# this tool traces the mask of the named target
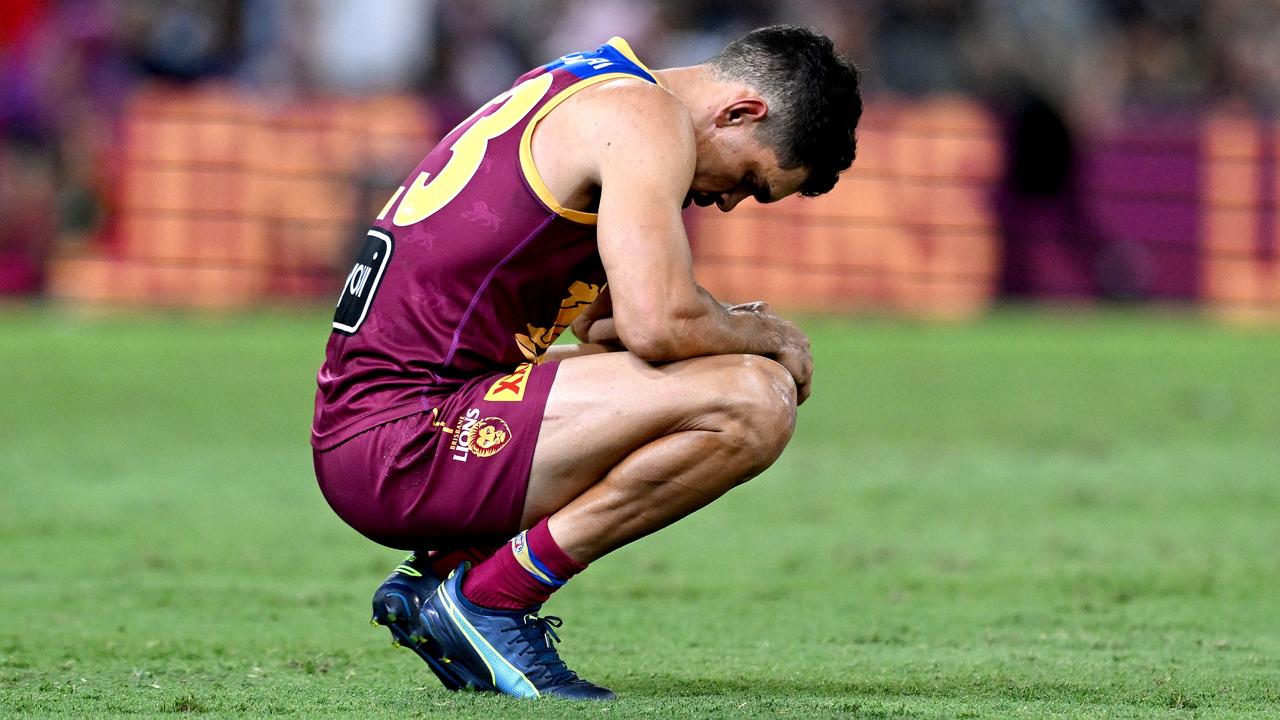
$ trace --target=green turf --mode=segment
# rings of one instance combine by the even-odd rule
[[[775,468],[695,517],[605,559],[552,601],[549,610],[565,617],[563,653],[574,667],[624,697],[616,704],[584,706],[445,693],[408,650],[390,650],[387,632],[368,628],[368,595],[401,554],[370,545],[332,516],[314,486],[307,440],[314,379],[326,333],[323,313],[225,318],[174,316],[92,318],[53,309],[9,307],[0,318],[0,715],[140,715],[422,717],[1259,717],[1280,714],[1280,334],[1226,329],[1187,317],[1126,313],[1058,315],[1010,311],[973,325],[941,326],[884,321],[810,321],[819,371],[794,442]]]

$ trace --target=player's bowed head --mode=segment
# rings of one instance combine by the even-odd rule
[[[766,107],[764,114],[753,118],[753,129],[763,144],[774,152],[781,170],[805,169],[806,177],[795,191],[810,198],[832,190],[840,173],[851,166],[856,154],[856,130],[863,108],[860,92],[860,72],[854,63],[837,52],[829,38],[806,28],[787,25],[760,28],[732,42],[706,63],[715,78],[724,83],[740,83],[756,94]]]

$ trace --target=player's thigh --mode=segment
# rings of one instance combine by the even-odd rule
[[[525,517],[556,510],[561,501],[574,497],[601,478],[632,451],[659,438],[684,430],[713,429],[716,420],[753,403],[794,410],[794,386],[785,370],[769,359],[746,355],[708,356],[654,366],[625,351],[576,357],[561,362],[545,406],[543,420],[531,466]]]

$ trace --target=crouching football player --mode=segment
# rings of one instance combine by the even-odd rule
[[[534,69],[448,134],[392,196],[365,237],[340,297],[319,382],[313,430],[314,464],[322,493],[341,519],[375,542],[415,551],[373,595],[374,619],[422,657],[446,687],[587,699],[614,697],[566,668],[551,642],[560,620],[537,613],[549,596],[605,554],[694,512],[773,463],[791,437],[797,405],[808,397],[812,364],[807,337],[761,304],[726,307],[695,283],[681,211],[691,203],[729,210],[748,197],[765,204],[795,193],[812,196],[827,192],[853,160],[861,107],[857,71],[825,37],[804,29],[778,25],[751,32],[702,65],[653,71],[620,39]],[[584,344],[551,346],[569,325]]]

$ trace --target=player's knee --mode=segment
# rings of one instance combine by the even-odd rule
[[[751,457],[753,473],[759,472],[773,463],[788,443],[794,430],[796,411],[796,386],[789,372],[779,364],[764,357],[748,355],[743,357],[735,369],[733,383],[732,425],[743,450]]]

